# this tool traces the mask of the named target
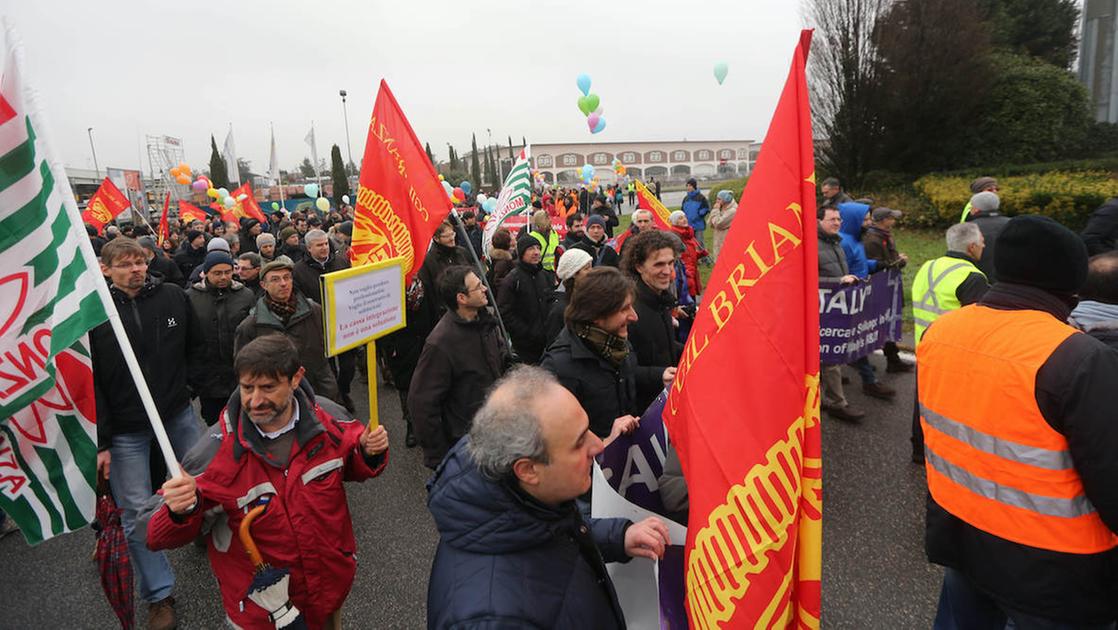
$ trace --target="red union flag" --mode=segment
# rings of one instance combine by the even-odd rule
[[[738,214],[714,269],[701,309],[681,359],[664,414],[689,484],[690,510],[686,557],[687,607],[692,628],[780,627],[818,628],[820,623],[822,503],[822,479],[818,384],[819,359],[818,280],[814,173],[810,111],[804,71],[812,31],[803,31],[758,161],[739,204],[749,212]]]
[[[90,224],[99,232],[120,213],[131,205],[127,198],[107,176],[99,188],[90,199],[87,205],[87,209],[81,214],[83,222]]]
[[[671,230],[670,213],[667,209],[643,183],[638,180],[634,180],[636,191],[637,207],[652,212],[653,223],[658,229],[665,230]]]
[[[450,202],[438,179],[434,168],[386,83],[382,80],[371,118],[361,170],[356,200],[351,259],[354,266],[400,257],[404,260],[405,282],[410,282],[422,263],[435,228],[450,214]]]
[[[208,215],[204,211],[193,204],[184,200],[179,200],[179,216],[189,224],[191,221],[198,220],[204,222],[207,220]]]
[[[246,182],[230,193],[232,197],[236,202],[232,214],[235,220],[241,218],[252,218],[257,220],[262,223],[266,223],[267,221],[265,216],[254,197],[254,193],[250,184]],[[243,201],[238,198],[243,194],[247,197]]]

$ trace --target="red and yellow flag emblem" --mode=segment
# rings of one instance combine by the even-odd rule
[[[128,199],[110,179],[106,176],[98,189],[90,199],[82,215],[83,222],[91,225],[99,232],[118,215],[131,205]]]
[[[689,530],[686,551],[686,584],[689,619],[693,628],[818,628],[820,623],[822,502],[822,472],[819,411],[818,261],[811,117],[804,71],[812,33],[804,30],[755,169],[740,200],[747,212],[738,214],[715,267],[701,309],[681,359],[664,414],[688,482],[690,498]]]

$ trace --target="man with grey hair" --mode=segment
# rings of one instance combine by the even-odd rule
[[[624,232],[617,237],[617,241],[616,248],[619,254],[624,251],[624,245],[628,238],[642,232],[657,229],[653,221],[653,215],[651,211],[644,209],[637,209],[632,214],[632,222],[629,229]]]
[[[945,313],[979,301],[990,287],[987,276],[974,264],[981,258],[987,242],[975,221],[952,225],[946,232],[947,252],[944,256],[927,261],[916,273],[912,287],[912,304],[915,329],[914,339],[918,345],[929,325],[936,319]],[[919,408],[917,402],[912,423],[912,459],[914,463],[924,463],[924,448],[923,431],[919,419]]]
[[[334,254],[328,235],[320,229],[310,229],[303,238],[307,255],[294,265],[292,276],[296,290],[308,299],[317,302],[321,301],[320,277],[325,274],[349,268],[348,260]],[[355,372],[358,350],[354,349],[341,354],[330,361],[332,370],[335,374],[340,394],[339,403],[343,404],[350,413],[355,413],[355,407],[350,395],[350,387]]]
[[[966,221],[978,226],[983,236],[986,245],[981,257],[976,263],[978,267],[986,276],[991,284],[995,283],[997,279],[993,261],[994,257],[995,243],[999,235],[1009,221],[1009,217],[1003,216],[999,213],[1000,200],[997,194],[991,191],[982,191],[973,195],[969,204],[971,209]]]
[[[428,506],[441,536],[428,585],[428,626],[433,628],[470,627],[624,628],[626,624],[604,562],[624,562],[633,557],[659,559],[670,542],[667,527],[656,517],[633,523],[625,519],[586,519],[575,500],[590,489],[592,460],[602,449],[602,441],[589,430],[589,422],[577,399],[545,370],[524,365],[501,379],[473,420],[469,434],[451,450],[429,484]]]

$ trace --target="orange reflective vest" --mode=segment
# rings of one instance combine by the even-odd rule
[[[1087,497],[1064,436],[1047,424],[1036,402],[1036,373],[1061,343],[1079,331],[1043,312],[1030,310],[1008,311],[973,305],[940,316],[918,345],[918,394],[926,451],[927,482],[932,498],[944,509],[975,528],[1016,543],[1052,551],[1081,554],[1099,553],[1118,546],[1118,538],[1108,529]]]

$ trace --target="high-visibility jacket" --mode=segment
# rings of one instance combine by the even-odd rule
[[[559,239],[557,234],[554,230],[550,230],[546,238],[538,232],[533,229],[530,233],[540,245],[541,249],[541,262],[544,269],[554,272],[555,268],[555,255],[559,245]]]
[[[1101,519],[1088,497],[1070,454],[1067,439],[1045,420],[1036,401],[1036,374],[1060,344],[1079,331],[1044,312],[1029,310],[1002,310],[972,304],[940,317],[918,346],[918,395],[924,432],[928,489],[933,500],[943,509],[973,527],[1006,540],[1049,551],[1077,554],[1101,553],[1118,546],[1118,539]]]
[[[959,309],[961,305],[956,294],[957,289],[971,273],[983,273],[971,261],[951,256],[946,256],[926,261],[915,276],[912,287],[913,313],[915,332],[914,338],[919,343],[927,327],[940,316],[947,312]]]

